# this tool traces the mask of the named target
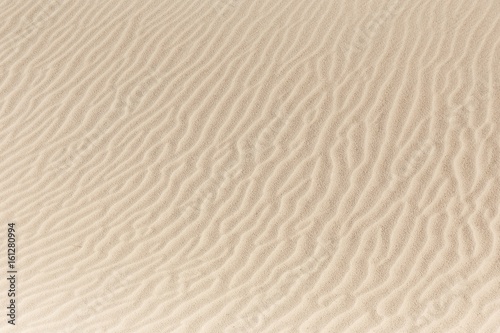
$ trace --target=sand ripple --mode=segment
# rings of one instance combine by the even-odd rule
[[[19,318],[15,331],[40,333],[157,332],[500,332],[500,147],[500,3],[496,0],[472,1],[366,1],[328,0],[252,1],[234,0],[182,1],[2,1],[0,28],[0,108],[1,112],[0,213],[4,223],[15,220],[19,226]],[[2,331],[14,331],[3,319]]]

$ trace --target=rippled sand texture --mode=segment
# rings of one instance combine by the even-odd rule
[[[0,104],[1,114],[0,205],[2,258],[6,258],[6,223],[16,220],[18,241],[18,317],[15,329],[2,318],[0,331],[37,333],[162,332],[381,332],[500,332],[500,2],[496,0],[391,0],[385,1],[353,0],[204,0],[134,1],[95,0],[3,1],[0,6]],[[1,308],[7,307],[6,259],[1,266]]]

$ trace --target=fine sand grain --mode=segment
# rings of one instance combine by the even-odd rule
[[[73,0],[4,0],[0,2],[0,263],[0,331],[35,333],[184,333],[417,332],[498,333],[500,328],[500,0],[275,0]],[[7,224],[16,224],[16,326],[8,324]]]

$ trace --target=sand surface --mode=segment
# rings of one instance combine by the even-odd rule
[[[104,0],[4,0],[0,2],[0,257],[1,332],[53,333],[294,332],[425,332],[500,333],[500,0],[275,0]],[[8,324],[7,223],[16,223],[16,326]]]

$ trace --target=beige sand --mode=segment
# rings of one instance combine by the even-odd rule
[[[486,332],[500,332],[500,148],[500,2],[496,0],[383,0],[299,0],[277,1],[251,0],[92,0],[0,1],[1,207],[1,308],[7,307],[7,222],[16,221],[17,326],[7,324],[6,310],[1,314],[0,331],[38,333],[161,332]]]

